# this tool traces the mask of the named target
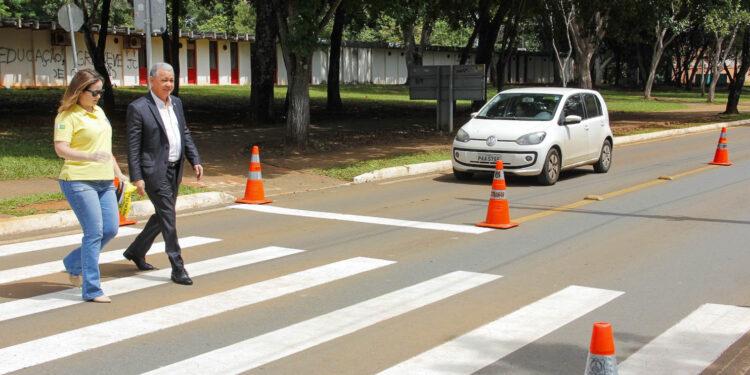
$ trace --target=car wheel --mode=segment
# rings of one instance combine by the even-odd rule
[[[458,180],[468,180],[472,178],[473,174],[472,172],[462,172],[455,169],[453,169],[453,173],[455,178]]]
[[[606,173],[610,169],[612,158],[612,148],[611,141],[607,140],[606,139],[602,147],[599,159],[593,166],[596,173]]]
[[[558,150],[552,147],[549,151],[545,160],[544,166],[541,174],[537,176],[538,181],[543,185],[554,185],[559,178],[560,173],[561,169],[561,160],[560,155]]]

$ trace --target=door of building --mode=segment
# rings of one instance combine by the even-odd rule
[[[187,43],[187,74],[188,84],[197,84],[196,56],[196,44],[194,40],[189,40]]]
[[[238,56],[238,45],[235,41],[230,44],[230,49],[231,71],[231,84],[239,84]]]
[[[139,70],[139,85],[147,85],[148,70],[147,63],[146,52],[145,47],[141,47],[138,51]]]
[[[218,58],[217,41],[209,41],[209,53],[210,75],[210,84],[219,84],[218,63]]]

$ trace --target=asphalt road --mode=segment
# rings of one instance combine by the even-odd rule
[[[589,167],[570,171],[553,187],[538,186],[533,178],[507,177],[511,219],[521,224],[514,229],[479,232],[474,223],[484,220],[492,177],[482,176],[460,183],[450,175],[433,175],[334,188],[281,197],[270,205],[229,207],[180,215],[178,222],[184,257],[196,285],[186,287],[168,283],[168,274],[141,273],[118,255],[134,237],[126,231],[103,250],[101,267],[105,290],[114,300],[110,305],[79,303],[56,263],[74,247],[55,234],[47,247],[20,240],[17,247],[0,247],[0,374],[17,370],[24,374],[133,374],[160,369],[161,373],[364,374],[380,372],[410,374],[422,371],[450,374],[583,374],[594,321],[612,323],[620,374],[700,373],[750,329],[750,254],[747,250],[750,127],[729,129],[730,167],[710,166],[719,134],[712,132],[615,148],[611,172],[597,175]],[[169,265],[165,254],[155,253],[147,261],[168,272]],[[34,271],[51,261],[54,271]]]

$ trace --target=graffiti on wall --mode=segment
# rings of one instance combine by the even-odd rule
[[[37,67],[51,69],[51,74],[53,79],[65,79],[65,47],[52,47],[32,49],[28,48],[13,48],[0,46],[0,71],[16,70],[13,66],[25,67],[29,64],[37,64]],[[137,50],[127,50],[117,53],[105,52],[104,63],[111,79],[118,79],[118,74],[122,72],[123,63],[128,70],[135,70],[139,69],[138,62]],[[77,57],[79,66],[88,66],[93,67],[93,59],[87,50],[77,50]],[[70,75],[74,74],[73,70],[71,65]]]

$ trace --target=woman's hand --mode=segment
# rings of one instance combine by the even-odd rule
[[[106,152],[102,151],[96,151],[98,152],[90,153],[90,159],[91,161],[100,162],[106,161],[111,159],[112,155]]]

